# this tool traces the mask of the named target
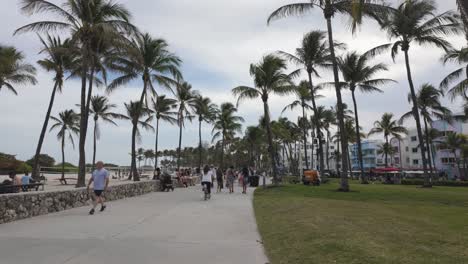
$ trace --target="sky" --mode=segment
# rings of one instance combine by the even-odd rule
[[[312,30],[327,30],[321,11],[316,10],[303,17],[293,17],[280,20],[267,25],[266,21],[270,13],[280,6],[294,2],[290,0],[239,0],[235,1],[221,0],[116,0],[126,6],[132,14],[132,21],[141,31],[166,40],[171,48],[183,61],[182,71],[185,79],[196,89],[219,105],[224,102],[236,103],[236,99],[231,93],[231,89],[240,85],[253,85],[249,70],[249,64],[258,62],[264,55],[280,50],[293,53],[298,46],[304,34]],[[38,85],[17,87],[18,97],[3,88],[0,92],[0,118],[2,126],[0,130],[0,152],[16,155],[17,159],[25,160],[33,157],[53,86],[52,75],[38,68]],[[361,126],[368,132],[384,112],[394,113],[397,118],[411,109],[406,98],[409,90],[403,58],[399,55],[394,64],[388,53],[375,58],[375,62],[387,63],[390,71],[381,73],[378,77],[395,79],[398,83],[385,86],[383,94],[357,94]],[[13,36],[13,31],[23,25],[42,19],[55,19],[51,16],[38,15],[29,17],[19,11],[20,0],[1,0],[0,16],[4,22],[0,30],[0,44],[14,46],[25,54],[27,62],[34,63],[42,57],[38,53],[41,47],[35,32]],[[129,121],[117,121],[118,125],[101,124],[101,137],[98,143],[97,158],[112,163],[123,165],[130,163],[131,125]],[[439,84],[443,77],[455,69],[456,65],[442,65],[440,59],[443,54],[441,50],[431,47],[420,47],[412,45],[410,55],[414,83],[418,87],[425,83]],[[350,33],[347,18],[336,16],[333,23],[336,40],[347,44],[348,49],[363,52],[382,44],[388,43],[387,35],[372,21],[367,20],[356,34]],[[80,97],[79,81],[71,80],[65,83],[62,93],[57,95],[53,111],[54,116],[65,109],[76,108]],[[118,112],[124,113],[123,103],[138,99],[142,88],[138,81],[118,89],[109,95],[111,102],[118,105]],[[244,129],[249,125],[256,125],[263,112],[262,104],[258,101],[244,101],[239,107],[239,114],[245,118]],[[281,114],[284,107],[295,99],[291,96],[284,97],[272,96],[269,102],[273,120],[283,115],[295,121],[301,113],[299,109]],[[160,126],[160,149],[175,149],[178,144],[178,128],[162,122]],[[56,131],[46,135],[42,153],[46,153],[59,160],[61,156],[60,144],[56,137]],[[183,146],[196,146],[198,141],[198,123],[187,124],[183,134]],[[154,148],[155,133],[142,130],[142,140],[137,147]],[[317,101],[319,105],[332,106],[336,101],[334,91],[330,89],[322,92],[325,97]],[[67,144],[66,149],[66,160],[76,164],[78,159],[78,150]],[[455,1],[437,0],[441,12],[455,9]],[[202,130],[204,141],[211,141],[211,127],[205,124]],[[92,136],[89,132],[87,143],[87,162],[92,158]],[[321,71],[321,79],[316,79],[315,83],[332,81],[330,72]],[[457,48],[465,42],[462,37],[452,37],[448,40]],[[453,111],[460,110],[460,103],[444,100]],[[351,94],[346,91],[342,94],[345,102],[352,107]],[[102,95],[106,92],[101,89],[95,93]],[[296,69],[295,65],[290,65],[290,72]],[[63,0],[51,0],[56,4]],[[160,89],[161,94],[167,92]]]

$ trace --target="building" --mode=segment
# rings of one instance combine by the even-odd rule
[[[400,140],[396,138],[391,138],[390,143],[394,149],[394,153],[392,156],[393,166],[402,168],[405,170],[419,170],[423,168],[420,149],[419,144],[418,137],[416,129],[410,129],[408,134]]]
[[[363,160],[363,166],[365,171],[369,171],[374,168],[382,167],[386,164],[382,155],[377,152],[383,144],[383,142],[379,140],[364,140],[361,141]],[[352,171],[359,171],[360,167],[358,155],[358,143],[354,144],[349,144],[349,148]]]

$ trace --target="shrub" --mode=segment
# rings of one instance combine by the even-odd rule
[[[55,162],[55,159],[52,157],[46,154],[40,154],[39,157],[39,165],[42,167],[50,167],[54,166]],[[32,166],[33,166],[34,162],[34,155],[32,158],[25,162],[29,165]]]
[[[431,183],[434,185],[432,186],[443,186],[462,187],[468,187],[468,181],[435,181]],[[422,185],[424,184],[424,180],[420,179],[403,179],[401,182],[402,185]]]
[[[21,162],[17,168],[15,169],[16,173],[26,173],[26,172],[30,173],[32,171],[32,167],[30,166],[26,163],[25,162]]]

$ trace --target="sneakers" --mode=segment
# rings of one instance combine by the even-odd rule
[[[94,207],[93,210],[92,208],[89,212],[89,215],[94,215],[95,211]],[[101,206],[100,212],[103,212],[106,208],[106,206]]]
[[[103,212],[106,208],[105,204],[104,206],[101,207],[100,212]]]
[[[95,213],[95,209],[94,208],[90,210],[89,215],[93,215]]]

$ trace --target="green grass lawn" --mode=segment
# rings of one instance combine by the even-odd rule
[[[346,193],[336,192],[338,185],[334,182],[317,187],[298,185],[288,185],[275,188],[257,189],[255,193],[254,205],[258,226],[268,255],[272,264],[286,263],[290,264],[335,263],[377,263],[381,264],[446,263],[451,264],[468,263],[468,188],[456,187],[437,187],[430,189],[423,189],[416,186],[383,185],[379,184],[362,185],[355,183],[351,185],[352,192]]]

